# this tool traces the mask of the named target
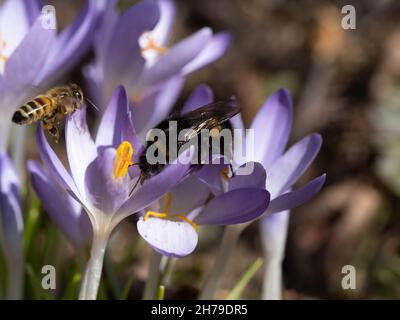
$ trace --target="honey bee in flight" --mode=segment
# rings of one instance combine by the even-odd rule
[[[42,121],[44,129],[46,129],[49,133],[58,142],[60,135],[58,126],[59,126],[64,117],[73,113],[83,105],[84,98],[82,89],[77,84],[68,84],[68,85],[56,87],[49,90],[43,94],[36,97],[15,111],[12,118],[13,122],[19,125],[28,125],[38,121]]]

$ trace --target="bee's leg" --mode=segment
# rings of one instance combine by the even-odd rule
[[[68,115],[69,113],[65,105],[61,105],[60,108],[62,114],[64,115]]]
[[[47,119],[43,120],[43,125],[44,129],[46,129],[50,135],[54,137],[57,143],[59,142],[60,134],[59,135],[59,130],[55,123],[55,118],[49,118],[51,119]]]
[[[229,163],[229,167],[231,172],[231,176],[232,178],[235,177],[235,172],[234,172],[232,163]]]

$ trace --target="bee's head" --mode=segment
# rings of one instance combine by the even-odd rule
[[[84,98],[82,89],[76,84],[70,84],[70,85],[72,92],[73,97],[79,102],[79,104],[80,106],[83,102]]]

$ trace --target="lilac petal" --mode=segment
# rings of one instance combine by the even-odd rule
[[[126,119],[129,119],[130,115],[128,102],[126,93],[125,89],[120,85],[114,92],[110,102],[102,118],[98,131],[96,139],[96,146],[114,146],[116,149],[121,142],[122,136],[123,125]]]
[[[196,57],[201,52],[204,47],[204,44],[208,42],[211,37],[211,30],[208,28],[203,28],[194,34],[183,40],[174,46],[164,55],[162,55],[154,65],[144,73],[143,78],[139,81],[143,86],[152,85],[163,81],[178,73],[186,65]]]
[[[241,113],[240,113],[230,119],[230,123],[233,129],[234,138],[233,159],[233,166],[241,165],[247,161],[253,160],[254,157],[251,155],[247,155],[246,144],[246,128],[245,128]]]
[[[219,195],[211,200],[200,214],[195,218],[197,224],[204,225],[216,225],[239,224],[258,218],[268,207],[270,197],[269,193],[265,190],[257,188],[244,188],[240,189],[236,189]]]
[[[136,132],[131,119],[131,114],[130,112],[128,117],[124,119],[124,122],[122,128],[122,139],[123,141],[127,141],[132,145],[133,149],[133,155],[132,160],[135,164],[139,162],[139,158],[144,149],[144,148],[136,134]],[[131,177],[135,177],[140,174],[140,170],[138,166],[132,166],[129,168],[129,172]]]
[[[280,157],[285,148],[288,141],[292,125],[292,102],[290,94],[286,89],[281,89],[272,94],[264,104],[256,116],[252,123],[251,128],[255,130],[255,138],[258,142],[255,151],[255,155],[254,160],[262,162],[265,168],[269,168],[274,161],[279,157]]]
[[[268,172],[268,178],[266,183],[266,187],[270,192],[273,199],[275,198],[283,192],[289,189],[302,175],[312,162],[320,150],[322,139],[320,135],[316,134],[312,134],[307,136],[293,146],[280,157],[272,166]]]
[[[88,129],[86,119],[86,107],[78,110],[67,120],[65,132],[66,132],[66,144],[67,152],[71,173],[77,188],[81,195],[85,196],[85,178],[86,170],[90,164],[97,158],[97,149]]]
[[[319,193],[325,182],[326,178],[326,174],[324,174],[319,177],[313,180],[307,184],[303,187],[294,191],[291,191],[280,196],[272,200],[271,201],[266,213],[267,215],[278,212],[292,209],[303,204],[311,199],[317,194]]]
[[[4,88],[5,83],[4,85],[4,79],[2,74],[0,74],[0,96],[4,95],[3,94]]]
[[[165,119],[172,109],[178,98],[184,83],[184,79],[179,76],[170,79],[163,84],[160,89],[154,92],[150,95],[146,97],[133,108],[133,117],[134,125],[137,131],[142,138],[145,139],[148,130],[152,128]]]
[[[10,273],[9,278],[9,284],[14,288],[9,288],[11,292],[20,290],[20,284],[22,284],[23,272],[23,221],[20,197],[20,191],[19,182],[15,171],[9,158],[6,153],[0,153],[0,232],[1,236],[0,241],[3,240],[1,244],[6,259],[7,267]],[[18,297],[10,296],[10,298],[16,298]]]
[[[223,185],[223,183],[221,173],[227,166],[224,164],[207,164],[203,166],[202,166],[199,171],[198,170],[195,174],[197,178],[208,186],[210,190],[214,195],[218,195],[224,192]]]
[[[206,184],[202,182],[193,175],[191,175],[185,179],[170,191],[171,197],[171,206],[170,210],[171,214],[181,214],[186,215],[194,209],[201,206],[205,203],[208,198],[210,193],[209,189]]]
[[[88,216],[86,214],[82,214],[82,208],[78,202],[77,202],[58,186],[55,182],[43,169],[41,165],[35,161],[29,161],[28,166],[33,186],[40,199],[45,210],[56,225],[77,248],[84,246],[91,235],[83,233],[84,229],[81,225],[90,223]],[[84,219],[88,220],[85,222],[82,220]]]
[[[196,231],[189,223],[181,221],[171,221],[164,219],[154,218],[150,218],[146,221],[142,218],[140,218],[137,223],[138,231],[142,238],[151,245],[153,249],[163,255],[179,258],[188,255],[193,252],[197,245],[198,240],[198,236]]]
[[[239,113],[230,119],[233,129],[237,129],[244,130],[245,128],[241,113]]]
[[[228,186],[229,190],[232,190],[242,188],[259,188],[264,189],[266,181],[266,173],[264,167],[260,163],[256,162],[248,162],[240,167],[237,171],[234,177],[229,180]],[[240,174],[246,166],[253,167],[253,171],[249,174]]]
[[[98,63],[95,63],[84,66],[82,69],[84,80],[84,84],[86,96],[90,97],[91,101],[102,111],[106,109],[106,104],[103,100],[105,95],[104,95],[102,90],[103,82],[103,77],[102,70]]]
[[[197,55],[195,59],[194,59],[183,68],[182,73],[186,75],[199,69],[215,61],[221,57],[225,52],[229,46],[231,42],[231,36],[228,32],[223,32],[217,34],[210,39],[206,44],[204,49]]]
[[[92,39],[95,34],[95,30],[100,13],[98,9],[98,0],[89,0],[84,8],[73,22],[63,30],[54,43],[49,51],[49,55],[39,77],[43,81],[50,82],[57,79],[78,62],[89,49],[92,44]]]
[[[105,214],[114,214],[128,198],[129,191],[129,176],[117,179],[114,177],[113,173],[116,155],[116,150],[113,148],[109,148],[102,151],[102,152],[88,167],[86,171],[85,180],[86,192],[87,198],[91,204]]]
[[[24,1],[26,15],[29,23],[29,25],[33,25],[40,13],[41,9],[41,5],[40,0],[34,0],[30,1]]]
[[[71,176],[66,169],[52,149],[48,143],[41,125],[39,125],[37,131],[37,145],[39,152],[41,158],[52,177],[77,200],[79,201],[81,196]]]
[[[6,249],[11,251],[21,245],[23,229],[23,220],[20,202],[20,184],[16,172],[8,155],[2,152],[0,156],[0,224],[4,238],[6,241]]]
[[[15,49],[22,41],[28,31],[30,23],[26,8],[26,1],[22,0],[8,0],[2,6],[0,3],[0,33],[7,41],[7,46],[4,52],[5,55],[10,56]]]
[[[142,1],[126,11],[120,16],[113,29],[112,36],[109,37],[109,43],[105,46],[108,50],[104,53],[103,68],[105,77],[112,85],[117,85],[134,76],[136,78],[140,75],[146,60],[142,57],[141,50],[138,41],[143,32],[153,29],[158,21],[160,16],[159,7],[156,1]]]
[[[108,46],[113,36],[113,32],[119,18],[119,15],[117,11],[117,0],[113,0],[101,1],[93,0],[100,4],[100,8],[102,12],[100,19],[97,25],[97,31],[94,40],[94,48],[96,55],[99,61],[104,62],[105,60],[104,56],[108,50]]]
[[[182,153],[176,161],[165,168],[157,175],[144,182],[143,186],[134,193],[118,211],[119,219],[120,220],[125,217],[135,213],[145,208],[162,197],[165,193],[169,191],[180,182],[187,173],[191,163],[183,164],[182,159],[187,159],[192,157],[193,153],[193,147],[188,152]]]
[[[167,41],[172,28],[176,13],[176,7],[174,2],[170,0],[160,0],[158,1],[160,8],[160,19],[156,26],[152,31],[152,35],[153,35],[157,43],[161,46],[165,45]]]
[[[212,89],[207,85],[203,84],[197,87],[191,94],[185,104],[181,112],[183,114],[194,110],[198,108],[211,103],[214,101],[214,97]]]
[[[50,49],[51,44],[55,37],[55,30],[47,29],[43,29],[41,19],[39,17],[17,48],[15,50],[7,62],[5,67],[4,76],[5,83],[9,90],[17,93],[19,98],[25,94],[20,92],[36,83],[35,81],[44,63]]]

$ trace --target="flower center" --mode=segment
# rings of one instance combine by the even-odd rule
[[[4,73],[5,65],[8,59],[8,58],[4,53],[5,48],[6,50],[7,44],[7,43],[3,37],[1,33],[0,34],[0,72],[1,74]]]
[[[164,202],[163,206],[164,212],[148,211],[147,211],[143,221],[147,221],[151,216],[163,219],[165,219],[169,217],[174,218],[176,218],[185,222],[189,224],[197,231],[198,227],[198,225],[193,221],[188,218],[184,215],[180,214],[170,215],[170,210],[171,206],[172,198],[170,193],[167,193],[164,197]]]
[[[139,39],[139,46],[140,44],[142,54],[143,54],[148,51],[152,51],[158,54],[162,54],[166,53],[168,49],[166,47],[158,45],[157,41],[154,38],[151,32],[144,32]]]
[[[132,160],[132,155],[133,157],[134,150],[132,146],[129,142],[125,141],[123,141],[118,147],[116,151],[116,156],[113,173],[114,173],[114,177],[115,179],[119,179],[123,178],[127,175],[129,167],[133,165],[134,163]]]

